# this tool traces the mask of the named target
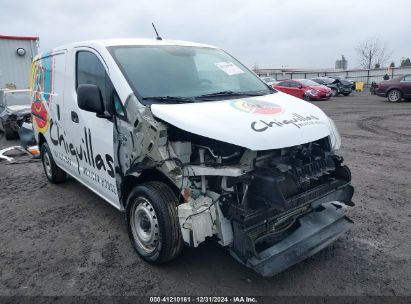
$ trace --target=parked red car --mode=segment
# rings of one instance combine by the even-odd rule
[[[273,85],[273,88],[283,92],[294,96],[308,101],[313,100],[326,100],[330,98],[331,94],[331,89],[323,85],[319,85],[319,84],[311,80],[307,79],[293,79],[291,80],[285,80]]]
[[[387,97],[388,101],[393,102],[399,102],[403,98],[408,101],[411,101],[411,75],[407,75],[399,77],[389,80],[385,81],[381,81],[378,86],[377,95],[383,97]]]

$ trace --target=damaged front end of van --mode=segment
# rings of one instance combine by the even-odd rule
[[[353,190],[350,171],[337,151],[340,145],[340,137],[333,122],[319,108],[277,91],[269,95],[213,101],[176,104],[154,104],[143,107],[132,93],[125,103],[129,123],[118,121],[116,136],[117,161],[120,165],[124,180],[131,176],[137,179],[155,179],[159,177],[173,189],[178,199],[176,210],[182,238],[186,245],[196,247],[210,237],[228,249],[235,259],[264,276],[272,276],[318,252],[350,229],[353,223],[344,213],[345,206],[352,206]],[[123,181],[122,192],[127,196],[127,190]]]

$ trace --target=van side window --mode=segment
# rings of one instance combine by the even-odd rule
[[[125,111],[122,103],[117,93],[115,91],[114,94],[113,101],[115,113],[117,114],[117,116],[123,119],[126,119]]]
[[[108,101],[107,98],[110,94],[107,94],[107,74],[103,65],[99,59],[96,55],[90,52],[86,51],[80,51],[77,53],[76,64],[76,90],[79,84],[93,84],[99,86],[105,105]]]

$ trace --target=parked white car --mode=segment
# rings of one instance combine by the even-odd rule
[[[271,86],[278,81],[273,77],[265,76],[260,76],[260,77],[267,85]]]
[[[179,41],[130,39],[80,42],[56,48],[50,53],[41,54],[34,59],[31,78],[33,91],[32,114],[34,128],[47,178],[53,183],[62,183],[69,174],[125,214],[131,244],[142,258],[151,263],[163,263],[176,258],[184,245],[196,247],[208,238],[213,238],[228,250],[240,262],[265,276],[273,275],[319,251],[350,229],[352,223],[344,214],[340,204],[351,205],[353,190],[350,172],[336,152],[340,145],[340,138],[333,122],[316,106],[268,87],[253,73],[227,53],[213,46]]]

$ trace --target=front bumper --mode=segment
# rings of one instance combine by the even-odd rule
[[[251,268],[265,277],[272,276],[311,256],[324,248],[333,242],[352,227],[353,223],[350,219],[345,216],[343,211],[335,206],[330,202],[321,204],[321,211],[314,211],[297,219],[299,227],[285,238],[268,248],[251,257],[244,263],[231,251],[232,255],[248,267]]]
[[[330,99],[331,95],[331,93],[327,94],[315,95],[310,96],[312,100],[326,100]]]

